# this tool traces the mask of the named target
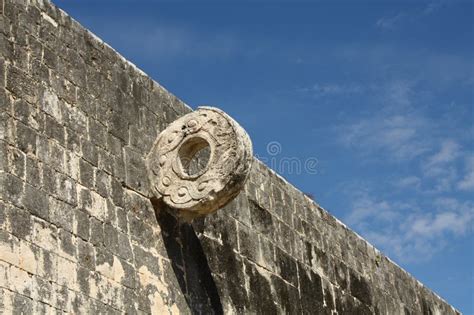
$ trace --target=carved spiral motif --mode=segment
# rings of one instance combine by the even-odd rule
[[[153,193],[157,198],[161,198],[167,205],[180,211],[183,216],[192,217],[199,215],[211,213],[224,206],[236,196],[244,185],[250,170],[253,159],[252,144],[245,130],[236,122],[221,110],[211,107],[200,107],[196,110],[176,120],[160,133],[147,159],[150,180]],[[208,162],[203,164],[206,156],[201,153],[208,151]]]

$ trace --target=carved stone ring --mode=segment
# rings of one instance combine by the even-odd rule
[[[223,111],[212,107],[199,107],[197,110],[179,118],[173,122],[164,130],[160,133],[147,158],[149,178],[154,196],[160,199],[169,206],[178,210],[181,216],[189,218],[214,212],[228,203],[238,194],[247,179],[253,160],[252,146],[249,136],[241,126]]]

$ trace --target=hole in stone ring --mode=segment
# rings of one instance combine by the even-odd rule
[[[204,172],[207,167],[210,158],[211,150],[209,143],[205,139],[198,137],[193,137],[188,139],[183,143],[179,149],[178,153],[179,161],[182,167],[184,174],[190,176],[194,176],[199,175]]]

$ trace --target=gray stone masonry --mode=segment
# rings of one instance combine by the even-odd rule
[[[118,314],[168,313],[353,314],[458,314],[453,308],[311,200],[255,159],[245,190],[225,208],[189,224],[178,221],[165,206],[151,199],[144,159],[159,132],[178,117],[190,112],[190,108],[47,0],[0,0],[0,313],[29,314],[35,313]]]

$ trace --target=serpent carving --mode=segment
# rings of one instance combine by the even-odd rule
[[[149,178],[154,196],[160,199],[169,206],[178,210],[180,215],[186,218],[190,218],[211,213],[226,205],[237,195],[244,185],[250,171],[253,159],[252,146],[249,136],[241,126],[223,111],[212,107],[199,107],[196,111],[192,112],[177,119],[159,134],[147,158]],[[209,155],[203,155],[206,149]],[[208,162],[204,161],[207,156]]]

